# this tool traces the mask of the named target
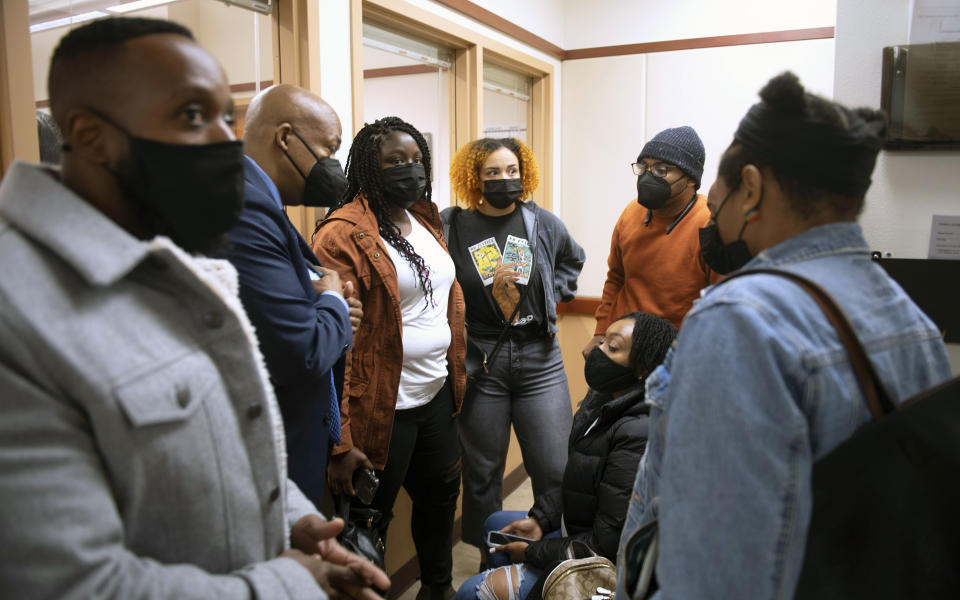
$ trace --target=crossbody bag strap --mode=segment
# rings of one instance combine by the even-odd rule
[[[488,372],[487,365],[488,361],[492,361],[494,357],[498,352],[502,346],[513,321],[516,317],[522,304],[526,298],[531,286],[528,284],[523,291],[512,313],[503,328],[494,347],[484,359],[483,367],[485,372]]]
[[[505,341],[506,336],[510,328],[512,323],[518,314],[521,306],[526,298],[531,286],[529,283],[525,287],[513,311],[510,316],[505,322],[504,326],[492,350],[484,356],[483,365],[484,372],[488,372],[488,362],[493,360]],[[457,238],[456,243],[460,244],[460,235],[458,223],[459,217],[463,211],[462,207],[457,206],[457,211],[451,216],[452,229]],[[496,314],[500,309],[493,301],[492,294],[485,294]],[[535,253],[531,252],[533,255],[531,267],[531,279],[533,275],[535,264]]]
[[[807,278],[789,271],[777,269],[752,269],[728,275],[717,286],[739,277],[755,274],[766,274],[788,279],[806,291],[818,305],[836,331],[850,358],[852,367],[873,418],[878,420],[897,408],[888,394],[855,331],[842,309],[828,292],[818,284]]]

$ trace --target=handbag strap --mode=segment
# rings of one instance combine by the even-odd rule
[[[730,275],[716,285],[722,284],[739,277],[755,274],[764,274],[776,276],[790,280],[808,293],[818,305],[836,331],[850,358],[853,370],[874,420],[879,420],[885,415],[896,410],[896,405],[891,399],[870,360],[851,323],[835,300],[823,287],[809,279],[790,271],[766,268],[741,271]]]
[[[582,545],[587,551],[591,557],[597,557],[598,555],[590,546],[590,545],[583,541],[578,539],[571,539],[568,543],[566,550],[566,554],[567,558],[571,560],[576,558],[575,545],[578,544]]]
[[[333,494],[334,510],[334,515],[343,519],[345,523],[349,523],[349,520],[351,505],[350,497],[344,494]]]
[[[488,355],[485,356],[483,363],[484,372],[488,372],[487,365],[487,361],[492,361],[494,357],[498,352],[502,346],[513,321],[516,317],[522,304],[526,298],[531,286],[527,285],[523,291],[511,315],[505,324],[503,329],[500,334],[495,345]]]
[[[499,351],[506,339],[506,335],[510,329],[511,325],[519,312],[521,306],[525,300],[531,287],[529,283],[524,288],[516,305],[510,316],[505,322],[497,341],[489,354],[484,355],[483,366],[484,372],[488,372],[487,365]],[[462,207],[457,206],[456,210],[451,219],[453,230],[457,237],[457,243],[460,244],[460,235],[458,223],[458,218],[463,211]],[[492,294],[483,294],[487,297],[495,311],[499,311],[499,307],[492,301]],[[532,259],[535,263],[531,265],[531,277],[533,276],[536,257],[535,252]]]

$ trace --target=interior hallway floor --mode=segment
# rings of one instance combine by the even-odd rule
[[[479,562],[479,550],[463,542],[458,542],[453,549],[453,588],[457,590],[463,582],[478,572]],[[533,504],[533,497],[531,481],[528,477],[514,492],[504,499],[503,510],[528,510]],[[418,579],[408,590],[398,597],[398,600],[414,600],[420,588],[420,583]]]

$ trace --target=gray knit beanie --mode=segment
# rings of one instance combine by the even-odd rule
[[[693,179],[699,188],[705,160],[705,151],[703,143],[694,129],[688,126],[674,127],[660,132],[644,145],[638,159],[647,158],[653,158],[676,166]]]

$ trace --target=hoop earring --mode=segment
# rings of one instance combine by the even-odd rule
[[[759,211],[756,207],[748,211],[745,215],[745,223],[750,223],[754,222],[759,219]]]

